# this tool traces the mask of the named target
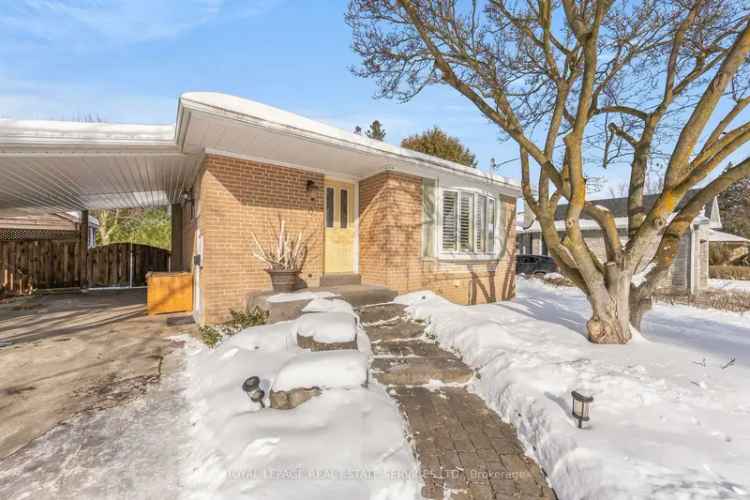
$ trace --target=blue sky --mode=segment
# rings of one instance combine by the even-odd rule
[[[386,141],[396,144],[405,136],[436,125],[456,136],[475,152],[482,168],[487,168],[491,157],[499,162],[517,157],[517,148],[511,143],[498,143],[496,130],[462,96],[446,88],[430,88],[409,103],[373,99],[374,82],[353,77],[348,68],[359,60],[350,48],[351,32],[344,22],[345,0],[135,0],[116,2],[101,0],[4,0],[0,15],[3,42],[0,46],[0,118],[69,119],[88,114],[98,115],[109,122],[174,123],[178,97],[182,92],[199,90],[225,92],[269,104],[350,130],[358,124],[364,127],[375,118],[381,120],[387,132]],[[521,177],[515,162],[503,168],[501,175]],[[617,183],[622,172],[608,172],[610,182]]]

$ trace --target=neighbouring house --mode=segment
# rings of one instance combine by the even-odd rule
[[[0,216],[4,210],[49,206],[46,190],[54,191],[58,186],[23,169],[32,157],[36,172],[46,168],[70,180],[64,189],[75,194],[69,210],[170,205],[172,216],[172,267],[194,272],[194,314],[201,323],[226,320],[230,309],[243,309],[248,294],[271,287],[264,265],[252,256],[252,234],[265,243],[271,243],[273,225],[284,219],[287,229],[308,237],[308,253],[300,277],[302,286],[315,287],[349,278],[356,283],[383,285],[401,293],[428,288],[458,303],[480,303],[510,298],[514,294],[515,206],[521,189],[516,182],[465,166],[354,134],[278,109],[236,97],[213,93],[186,93],[179,99],[176,126],[125,125],[94,123],[0,121],[0,169],[12,170],[10,189],[18,193],[17,198],[0,197]],[[33,190],[34,183],[45,189]]]
[[[80,230],[80,214],[75,212],[60,212],[62,213],[38,214],[8,217],[0,216],[0,241],[43,240],[74,240],[79,238]],[[89,217],[88,234],[89,247],[94,247],[96,240],[96,235],[99,224],[95,217]]]
[[[694,293],[708,286],[709,270],[709,245],[720,244],[728,240],[735,241],[743,238],[720,231],[722,224],[717,199],[713,198],[694,220],[680,242],[679,250],[670,269],[659,284],[662,291],[674,293]],[[535,254],[548,255],[548,251],[541,233],[541,229],[531,210],[523,210],[523,218],[517,219],[517,249],[519,254]],[[627,227],[628,222],[627,197],[593,200],[596,204],[606,208],[614,215],[620,238],[623,243],[628,242]],[[596,222],[584,213],[581,217],[581,226],[586,243],[602,262],[606,260],[605,243],[601,229]],[[565,227],[564,219],[569,205],[558,205],[555,215],[556,228],[563,234]],[[644,208],[649,211],[659,195],[653,194],[644,196]],[[688,192],[676,209],[681,209],[699,190],[693,190]],[[641,267],[645,267],[649,263],[647,258]]]

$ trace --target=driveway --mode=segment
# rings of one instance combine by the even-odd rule
[[[12,341],[12,346],[0,348],[0,462],[59,424],[79,415],[118,405],[144,393],[148,384],[160,381],[164,356],[178,346],[169,336],[188,331],[194,327],[167,326],[165,316],[148,317],[145,306],[145,289],[115,291],[93,291],[85,294],[77,293],[36,296],[0,305],[0,341]]]

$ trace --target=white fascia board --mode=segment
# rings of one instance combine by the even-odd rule
[[[495,184],[504,188],[509,196],[519,197],[521,193],[520,185],[508,178],[494,176],[472,168],[348,132],[281,110],[255,102],[227,95],[210,93],[186,93],[181,96],[178,109],[177,132],[177,143],[182,147],[191,120],[200,119],[200,114],[193,115],[191,111],[202,113],[278,132],[305,140],[375,155],[394,161],[384,162],[393,165],[393,170],[404,171],[408,170],[406,163],[433,173],[425,177],[435,177],[436,172],[446,171],[458,175],[463,175]]]

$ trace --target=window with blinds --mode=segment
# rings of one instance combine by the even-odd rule
[[[458,203],[458,193],[454,191],[444,191],[442,203],[442,249],[445,251],[456,251],[457,247]]]
[[[492,197],[479,193],[464,191],[442,191],[442,251],[481,254],[495,254],[496,242],[497,200]]]

